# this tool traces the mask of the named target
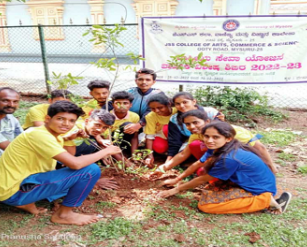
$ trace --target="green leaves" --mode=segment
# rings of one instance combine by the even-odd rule
[[[94,42],[94,45],[99,45],[103,44],[107,47],[115,47],[118,45],[122,47],[124,47],[124,46],[118,39],[122,31],[127,30],[126,28],[116,23],[114,28],[110,28],[105,26],[99,25],[93,25],[91,29],[88,30],[82,35],[85,36],[91,33],[93,37],[93,38],[88,41],[90,42]]]
[[[132,60],[134,65],[137,65],[141,59],[142,62],[143,61],[146,59],[141,56],[142,55],[135,54],[132,52],[128,53],[125,55],[131,60]],[[124,70],[130,69],[134,69],[132,70],[136,71],[136,68],[131,66],[132,65],[129,65],[125,67]]]
[[[82,78],[84,77],[74,76],[70,73],[67,74],[62,76],[62,73],[57,74],[54,72],[52,72],[53,77],[52,81],[47,81],[48,84],[52,86],[53,90],[57,89],[60,90],[68,90],[70,86],[79,84],[78,80],[84,79]],[[81,107],[84,105],[85,101],[83,98],[77,95],[71,95],[69,96],[71,101],[80,107]]]
[[[177,69],[182,70],[188,67],[189,68],[194,68],[198,65],[203,66],[207,66],[206,61],[207,60],[203,58],[203,54],[202,52],[198,54],[197,57],[193,57],[191,56],[187,57],[185,54],[185,53],[173,56],[170,56],[171,60],[167,60],[167,62],[171,67],[175,67]]]
[[[118,70],[119,72],[119,64],[117,55],[116,51],[117,47],[125,47],[120,41],[120,34],[124,31],[128,29],[119,24],[115,24],[114,29],[108,26],[98,25],[94,25],[88,30],[82,36],[92,35],[92,38],[88,41],[94,43],[94,45],[98,45],[102,46],[111,51],[113,58],[100,58],[97,62],[93,63],[97,68],[100,68],[115,72],[113,83],[116,81]],[[134,65],[137,65],[139,62],[139,60],[146,60],[139,55],[138,55],[131,52],[125,55],[131,60],[132,60]],[[136,71],[136,68],[128,64],[124,69],[125,70],[132,69],[130,70]]]
[[[96,239],[100,241],[107,239],[117,239],[123,236],[128,236],[132,232],[135,227],[135,225],[132,221],[122,218],[116,218],[113,220],[111,220],[107,222],[99,222],[91,226],[91,233],[92,231],[91,237]]]
[[[224,113],[228,121],[235,122],[239,121],[243,122],[247,122],[253,125],[255,125],[249,117],[261,116],[266,115],[274,121],[279,121],[287,117],[285,115],[275,110],[268,106],[268,97],[260,95],[254,88],[235,88],[227,86],[223,87],[205,86],[207,87],[198,88],[192,92],[195,97],[200,105],[217,107],[219,109]]]
[[[67,90],[70,86],[74,85],[78,85],[79,83],[77,80],[83,79],[83,77],[74,76],[70,73],[69,73],[66,75],[62,76],[62,75],[60,72],[58,75],[54,72],[52,72],[54,81],[49,81],[47,82],[48,84],[53,86],[56,89],[60,89]]]
[[[153,151],[149,149],[138,149],[134,151],[130,159],[135,163],[138,165],[142,166],[145,165],[145,160],[147,157],[149,155],[153,153]]]
[[[117,67],[117,64],[114,63],[114,60],[116,60],[116,58],[109,58],[111,59],[106,58],[102,58],[100,59],[96,62],[92,62],[91,64],[94,64],[97,68],[101,68],[108,69],[110,71],[116,71]]]

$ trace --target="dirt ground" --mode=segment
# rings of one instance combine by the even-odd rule
[[[283,129],[288,128],[294,130],[303,131],[303,135],[307,135],[307,110],[297,109],[294,109],[290,110],[279,110],[284,113],[288,116],[288,118],[281,122],[277,123],[271,123],[267,121],[264,121],[260,118],[256,119],[258,120],[257,122],[258,128],[265,128],[270,127],[275,128],[279,128]]]
[[[105,221],[119,217],[130,219],[142,220],[146,218],[145,212],[150,204],[158,205],[166,210],[170,210],[167,205],[173,205],[172,213],[177,217],[185,220],[188,216],[181,210],[175,209],[184,206],[194,210],[190,205],[200,198],[200,188],[193,191],[191,196],[183,199],[174,196],[167,199],[168,203],[166,206],[165,200],[156,200],[156,194],[160,191],[166,189],[159,186],[160,180],[153,181],[148,179],[148,173],[141,176],[132,174],[117,173],[114,169],[106,168],[101,175],[107,177],[113,177],[121,187],[117,190],[103,190],[96,187],[78,210],[85,213],[99,213],[103,215]],[[297,198],[303,198],[305,194],[301,191],[307,191],[307,180],[305,176],[297,172],[296,161],[288,164],[287,166],[279,166],[279,173],[283,176],[277,176],[278,192],[278,196],[284,191],[289,191]],[[307,111],[287,111],[289,118],[282,123],[274,124],[263,121],[259,118],[258,123],[258,128],[262,129],[267,127],[276,128],[290,128],[297,131],[303,131],[302,136],[307,134]],[[13,219],[21,224],[24,213],[21,214],[19,210],[2,205],[0,205],[0,213],[1,221],[8,221]],[[54,224],[46,220],[43,225],[39,230],[40,233],[49,234],[54,234],[59,232],[65,230],[65,226]],[[143,226],[143,230],[154,228],[159,225],[165,225],[169,224],[164,218],[157,220],[148,220]],[[281,149],[268,144],[267,148],[275,161]],[[300,151],[307,150],[307,141],[302,141],[300,145],[290,147]],[[37,225],[41,224],[41,217],[35,217],[28,220],[27,224],[32,225]],[[235,215],[227,218],[226,221],[232,223],[240,222],[243,220]],[[28,233],[27,228],[18,228],[15,233],[20,234]],[[30,101],[37,100],[41,102],[47,101],[44,99],[40,99],[28,97],[22,97]],[[98,207],[103,202],[108,203],[112,203],[113,207]],[[163,177],[172,177],[176,176],[177,172],[169,172]],[[204,222],[196,220],[193,227],[200,227]],[[44,215],[44,219],[49,218],[52,213],[51,209]],[[159,157],[156,161],[161,164],[166,157]],[[177,238],[178,242],[183,242],[181,234],[173,238]],[[58,246],[58,243],[48,243],[48,246]],[[304,162],[306,157],[303,155],[301,161]],[[37,246],[32,241],[30,246]],[[46,205],[50,206],[47,202],[40,203]],[[101,243],[98,246],[106,246]],[[221,222],[226,219],[219,219]],[[121,245],[124,246],[134,246],[132,245]]]

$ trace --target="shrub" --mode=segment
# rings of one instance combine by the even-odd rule
[[[243,87],[241,88],[232,88],[228,86],[222,87],[210,86],[206,86],[206,87],[195,89],[190,90],[196,99],[198,103],[203,106],[210,106],[215,107],[221,110],[226,116],[228,121],[233,122],[253,122],[250,118],[252,116],[264,116],[268,117],[275,122],[280,121],[287,117],[282,113],[277,111],[268,105],[268,95],[261,95],[256,91],[252,88]]]

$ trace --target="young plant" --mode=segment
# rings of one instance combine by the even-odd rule
[[[68,75],[62,75],[62,73],[59,73],[58,75],[54,72],[52,72],[54,79],[54,81],[48,81],[48,84],[53,86],[57,89],[59,89],[68,90],[70,86],[74,85],[78,85],[79,84],[77,80],[83,79],[83,77],[74,76],[73,77],[71,73],[66,74]]]
[[[129,159],[131,160],[140,167],[145,165],[145,161],[148,156],[149,155],[153,153],[153,151],[149,149],[138,149],[136,150],[135,150],[131,157]]]
[[[84,78],[82,77],[74,76],[70,73],[69,73],[66,75],[62,75],[62,73],[57,74],[54,72],[52,72],[53,76],[53,80],[52,81],[48,81],[48,83],[53,89],[54,91],[55,89],[62,90],[68,90],[71,86],[80,84],[79,83],[78,80],[80,80]],[[71,101],[80,107],[83,107],[85,103],[85,99],[82,97],[78,95],[70,95],[69,97]],[[93,110],[96,106],[87,104],[89,105],[88,106],[93,108]],[[63,92],[63,94],[65,98],[65,94]]]
[[[127,141],[123,139],[124,135],[124,134],[121,129],[122,128],[115,130],[113,134],[113,143],[114,145],[121,146],[122,143],[125,143],[129,145],[130,146],[131,146],[130,142]],[[126,148],[125,146],[124,149]]]
[[[106,26],[97,25],[93,25],[91,29],[88,30],[82,35],[85,36],[92,33],[93,38],[88,41],[95,43],[93,45],[100,45],[104,44],[105,48],[105,52],[110,50],[112,58],[102,58],[97,61],[92,63],[98,68],[106,69],[109,72],[114,72],[113,79],[110,86],[110,91],[111,91],[119,75],[120,64],[116,50],[118,46],[125,47],[119,40],[120,36],[123,31],[128,29],[123,26],[116,23],[114,28],[110,28]],[[127,59],[132,60],[134,65],[137,65],[140,60],[145,60],[142,57],[131,52],[126,54]],[[124,68],[124,70],[132,69],[136,72],[136,68],[131,68],[133,66],[129,65]]]

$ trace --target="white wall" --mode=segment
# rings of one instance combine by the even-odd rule
[[[65,0],[64,3],[63,23],[64,24],[70,24],[70,20],[71,18],[74,25],[82,24],[86,24],[86,20],[88,17],[88,19],[91,23],[90,7],[87,3],[87,0]]]
[[[19,22],[21,19],[22,25],[32,25],[32,20],[30,14],[29,10],[28,12],[28,7],[25,3],[16,1],[16,0],[11,1],[13,2],[9,2],[5,5],[7,5],[6,9],[7,25],[10,26],[19,26]]]
[[[136,23],[135,11],[134,10],[132,6],[133,2],[133,0],[105,0],[104,10],[104,14],[106,19],[107,24],[121,23],[121,18],[126,16],[126,22],[124,23]]]
[[[254,10],[254,0],[228,0],[227,3],[227,11],[228,15],[249,15],[250,13],[253,14]]]
[[[203,2],[201,3],[197,0],[178,0],[179,3],[176,9],[176,15],[179,16],[203,16],[204,14],[207,15],[213,15],[213,11],[212,8],[213,4],[213,0],[203,0]]]

